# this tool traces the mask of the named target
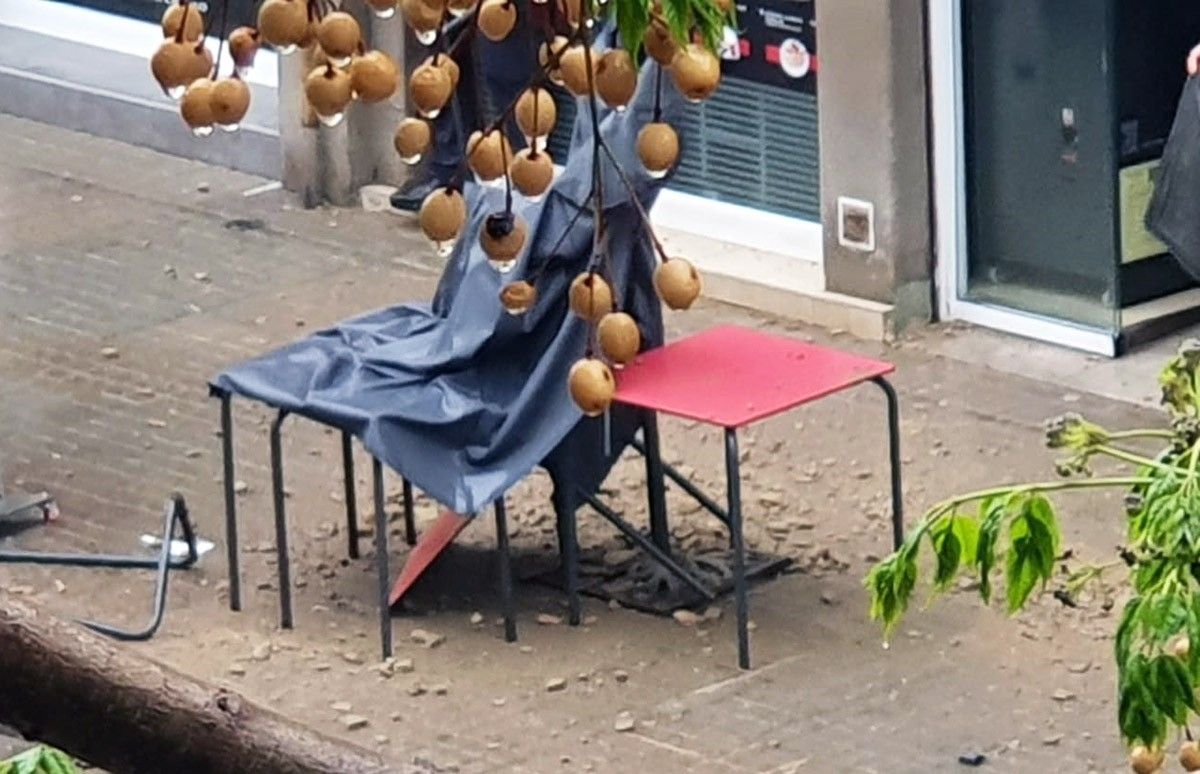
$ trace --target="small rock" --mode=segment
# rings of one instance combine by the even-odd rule
[[[565,690],[567,683],[566,679],[559,677],[553,678],[546,681],[545,686],[545,690],[548,692],[557,692]]]
[[[195,272],[193,275],[193,279],[198,282],[208,282],[210,279],[209,272]]]
[[[821,603],[831,606],[836,604],[836,600],[833,595],[828,592],[822,592],[820,596]]]
[[[346,730],[356,730],[364,728],[369,725],[369,720],[365,717],[359,715],[347,714],[341,716],[338,721]]]
[[[59,579],[54,579],[53,583],[55,588],[57,592],[61,594],[65,592],[67,588],[66,584]]]
[[[484,618],[483,614],[477,611],[477,612],[472,613],[469,620],[472,625],[480,625],[484,622]]]
[[[389,657],[375,666],[376,670],[383,678],[390,678],[396,673],[396,659],[393,657]]]
[[[536,622],[540,625],[560,625],[563,621],[562,616],[545,613],[539,613],[536,618]]]
[[[964,766],[973,767],[979,767],[984,765],[987,761],[986,755],[979,753],[971,753],[958,756],[958,763]]]
[[[210,191],[210,187],[209,183],[205,182],[199,182],[196,187],[197,192],[202,193],[207,193]]]
[[[1046,746],[1055,746],[1059,744],[1065,736],[1061,733],[1057,733],[1043,738],[1042,744]]]
[[[353,708],[351,703],[346,701],[336,701],[329,704],[330,708],[336,712],[343,714],[345,713],[349,713]]]
[[[1076,694],[1068,690],[1060,688],[1060,689],[1055,690],[1051,697],[1054,701],[1061,702],[1066,702],[1074,700],[1076,698]]]
[[[246,482],[241,480],[237,480],[234,484],[234,489],[235,493],[240,494],[246,494],[249,490],[249,486]]]
[[[698,625],[704,618],[692,611],[684,609],[677,609],[672,614],[673,619],[681,625],[692,627]]]
[[[105,347],[100,350],[101,356],[106,359],[117,359],[120,355],[119,350],[115,347]]]
[[[251,653],[251,658],[253,661],[262,662],[269,660],[271,653],[271,646],[269,642],[263,642],[254,647]]]
[[[152,428],[159,429],[163,429],[167,427],[167,423],[165,421],[157,419],[148,419],[146,422],[147,426]]]
[[[435,695],[439,696],[443,696],[447,695],[449,688],[448,684],[441,683],[431,686],[429,690]]]
[[[389,742],[389,738],[385,735],[376,735],[374,738],[375,743],[380,745],[384,745]]]
[[[413,660],[410,658],[403,658],[395,661],[395,672],[401,674],[406,674],[414,672],[415,668]]]
[[[364,658],[360,653],[353,651],[348,651],[341,653],[341,658],[347,663],[355,665],[360,665],[364,663]]]
[[[632,714],[628,712],[620,712],[617,716],[614,722],[614,730],[618,732],[628,732],[634,730],[636,726],[636,721]]]
[[[234,664],[228,667],[229,674],[236,676],[243,676],[246,674],[246,670],[244,666],[240,664]]]
[[[773,739],[767,742],[767,746],[771,749],[779,749],[781,746],[781,741]]]
[[[445,636],[422,629],[413,629],[409,636],[411,641],[428,649],[436,648],[445,641]]]
[[[408,695],[414,697],[418,697],[424,695],[428,690],[421,684],[417,683],[409,687],[407,691]]]
[[[185,457],[191,459],[200,458],[203,454],[203,450],[199,449],[190,449],[185,452]]]
[[[721,608],[716,606],[710,606],[703,612],[703,619],[706,621],[717,621],[721,619],[723,612]]]
[[[1068,671],[1075,674],[1082,674],[1087,672],[1092,668],[1093,664],[1090,660],[1085,662],[1081,662],[1068,665]]]
[[[317,663],[313,665],[314,671],[319,672],[325,672],[331,670],[331,665],[327,663]]]
[[[628,682],[629,678],[629,674],[627,671],[618,669],[613,672],[613,679],[618,683],[624,683]]]

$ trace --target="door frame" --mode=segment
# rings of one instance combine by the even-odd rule
[[[935,253],[937,257],[934,280],[938,317],[943,320],[959,320],[1028,338],[1111,357],[1117,355],[1119,337],[1117,333],[994,305],[969,301],[959,296],[965,280],[970,247],[968,234],[965,117],[963,78],[962,0],[929,0],[927,36],[933,157],[933,205],[935,209]]]

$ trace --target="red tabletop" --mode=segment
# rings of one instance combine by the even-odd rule
[[[736,326],[719,326],[640,355],[634,362],[617,372],[616,401],[728,428],[738,428],[894,371],[894,365],[836,350]]]

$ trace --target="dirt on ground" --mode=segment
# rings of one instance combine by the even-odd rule
[[[792,558],[791,570],[751,589],[753,671],[738,671],[731,604],[723,598],[697,620],[656,617],[589,599],[581,627],[566,626],[562,593],[530,581],[518,585],[520,639],[506,645],[499,621],[491,519],[479,517],[414,589],[406,611],[395,618],[396,660],[380,663],[369,536],[361,560],[346,559],[339,437],[302,419],[287,420],[284,449],[296,613],[295,629],[279,629],[267,441],[268,410],[239,402],[235,411],[245,605],[239,614],[228,609],[217,407],[204,385],[221,368],[361,311],[432,294],[438,269],[407,217],[325,209],[301,212],[283,192],[244,196],[263,180],[0,116],[0,280],[0,450],[7,485],[54,492],[63,519],[14,538],[24,548],[137,551],[139,535],[158,531],[161,503],[172,490],[185,494],[203,536],[219,544],[194,570],[173,576],[166,623],[153,641],[130,648],[243,694],[304,723],[433,771],[947,772],[973,770],[1023,772],[1121,771],[1111,639],[1120,598],[1087,597],[1073,610],[1047,597],[1014,620],[982,607],[966,582],[945,600],[914,608],[888,647],[868,614],[862,576],[890,546],[885,417],[882,393],[868,385],[759,424],[742,434],[747,540],[752,547]],[[1054,475],[1039,427],[1044,417],[1072,409],[1117,426],[1153,422],[1154,411],[932,354],[924,337],[971,337],[969,330],[942,329],[890,346],[866,343],[710,302],[667,320],[671,338],[729,321],[890,359],[901,398],[905,497],[910,522],[937,499],[975,487]],[[60,615],[137,625],[149,615],[151,580],[137,573],[0,565],[0,588]],[[536,473],[509,495],[517,571],[526,578],[554,561],[556,546],[548,478]],[[721,435],[710,426],[663,419],[664,456],[718,499],[724,487]],[[1085,495],[1062,503],[1068,544],[1082,557],[1108,560],[1121,539],[1121,496]],[[667,496],[674,537],[686,552],[723,542],[721,526],[673,486]],[[607,499],[634,524],[647,524],[644,463],[627,454],[605,484]],[[631,546],[601,519],[580,511],[581,544],[596,561],[618,560]],[[395,476],[389,482],[394,567],[405,555]],[[369,504],[368,460],[358,455],[357,497]],[[436,505],[421,497],[416,512],[422,529],[437,515]]]

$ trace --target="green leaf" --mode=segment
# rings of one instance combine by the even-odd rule
[[[958,514],[948,514],[936,522],[929,530],[930,537],[937,561],[934,582],[936,590],[945,590],[953,581],[963,563],[973,563],[979,537],[979,524],[975,519]]]
[[[916,581],[917,571],[915,559],[911,554],[901,551],[878,563],[870,572],[864,582],[871,595],[870,617],[884,624],[885,636],[892,631],[908,607]]]
[[[980,522],[974,559],[974,563],[978,568],[980,579],[980,593],[985,603],[990,603],[991,589],[990,573],[996,562],[996,548],[1005,512],[1004,502],[997,498],[989,498],[980,503]]]
[[[615,18],[622,45],[637,61],[650,19],[650,11],[649,0],[609,0]]]
[[[1053,508],[1044,496],[1034,495],[1016,499],[1010,505],[1010,511],[1017,510],[1009,526],[1009,549],[1006,559],[1006,590],[1008,611],[1011,615],[1022,608],[1040,580],[1043,585],[1051,579],[1058,550],[1059,534]]]

